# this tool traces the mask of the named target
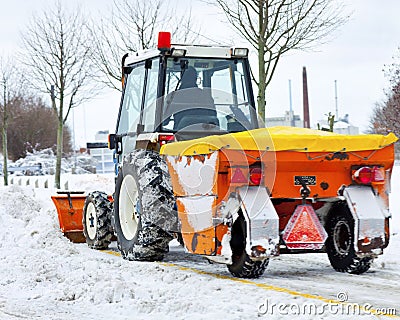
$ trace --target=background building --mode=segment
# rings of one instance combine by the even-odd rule
[[[285,111],[285,115],[284,116],[276,117],[270,117],[266,118],[266,125],[267,127],[278,126],[286,126],[303,127],[303,121],[301,120],[299,115],[295,115],[294,113],[289,111]]]
[[[113,150],[108,149],[107,145],[109,130],[105,131],[98,131],[95,136],[95,142],[87,142],[87,151],[96,161],[96,173],[109,173],[114,172]]]

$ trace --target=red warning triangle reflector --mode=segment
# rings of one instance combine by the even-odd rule
[[[236,168],[233,170],[235,170],[232,176],[231,181],[233,183],[248,183],[248,179],[245,176],[240,168]]]
[[[289,249],[321,249],[323,246],[327,238],[327,234],[320,222],[312,206],[310,205],[298,205],[296,208],[294,213],[286,226],[282,237]]]

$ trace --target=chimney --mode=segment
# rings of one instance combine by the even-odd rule
[[[310,128],[309,106],[308,95],[307,78],[306,67],[303,67],[303,116],[304,122],[303,127],[306,128]]]

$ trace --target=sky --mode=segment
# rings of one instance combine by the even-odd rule
[[[349,113],[350,122],[359,127],[361,132],[367,129],[373,106],[384,99],[384,91],[388,84],[383,71],[385,65],[390,64],[400,45],[400,20],[397,15],[400,10],[400,0],[344,0],[348,11],[353,12],[350,21],[334,33],[333,38],[329,43],[319,46],[308,52],[298,51],[292,52],[282,58],[271,84],[267,89],[267,116],[282,116],[285,110],[289,110],[289,79],[291,82],[293,107],[294,113],[302,116],[302,66],[307,68],[311,124],[315,125],[330,112],[335,113],[335,80],[337,84],[337,97],[339,118]],[[120,98],[119,93],[105,89],[98,97],[85,103],[74,110],[68,123],[75,133],[75,145],[84,146],[86,141],[93,141],[96,132],[102,130],[113,132],[115,128]],[[20,46],[20,35],[29,19],[54,4],[56,0],[26,0],[12,1],[0,0],[0,55],[13,55]],[[192,5],[192,15],[201,29],[204,38],[199,37],[199,43],[209,43],[208,38],[223,43],[245,44],[223,20],[223,16],[216,14],[216,9],[199,0],[172,0],[176,2],[178,12],[188,5]],[[79,3],[81,7],[93,17],[99,17],[109,10],[112,4],[112,0],[61,0],[65,4],[72,7]],[[257,61],[252,54],[252,62]]]

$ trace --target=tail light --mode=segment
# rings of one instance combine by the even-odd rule
[[[158,137],[158,141],[160,145],[161,146],[167,144],[167,143],[175,141],[175,138],[173,134],[159,134]]]
[[[260,185],[260,184],[262,180],[262,171],[260,167],[253,167],[255,168],[250,168],[249,177],[250,182],[255,185]]]
[[[381,182],[385,181],[385,171],[383,167],[377,167],[377,166],[373,168],[374,172],[373,176],[374,176],[373,182]]]
[[[385,172],[383,167],[375,166],[371,167],[367,166],[365,166],[358,169],[353,172],[353,180],[358,183],[361,184],[370,184],[374,182],[383,182],[385,179]]]

